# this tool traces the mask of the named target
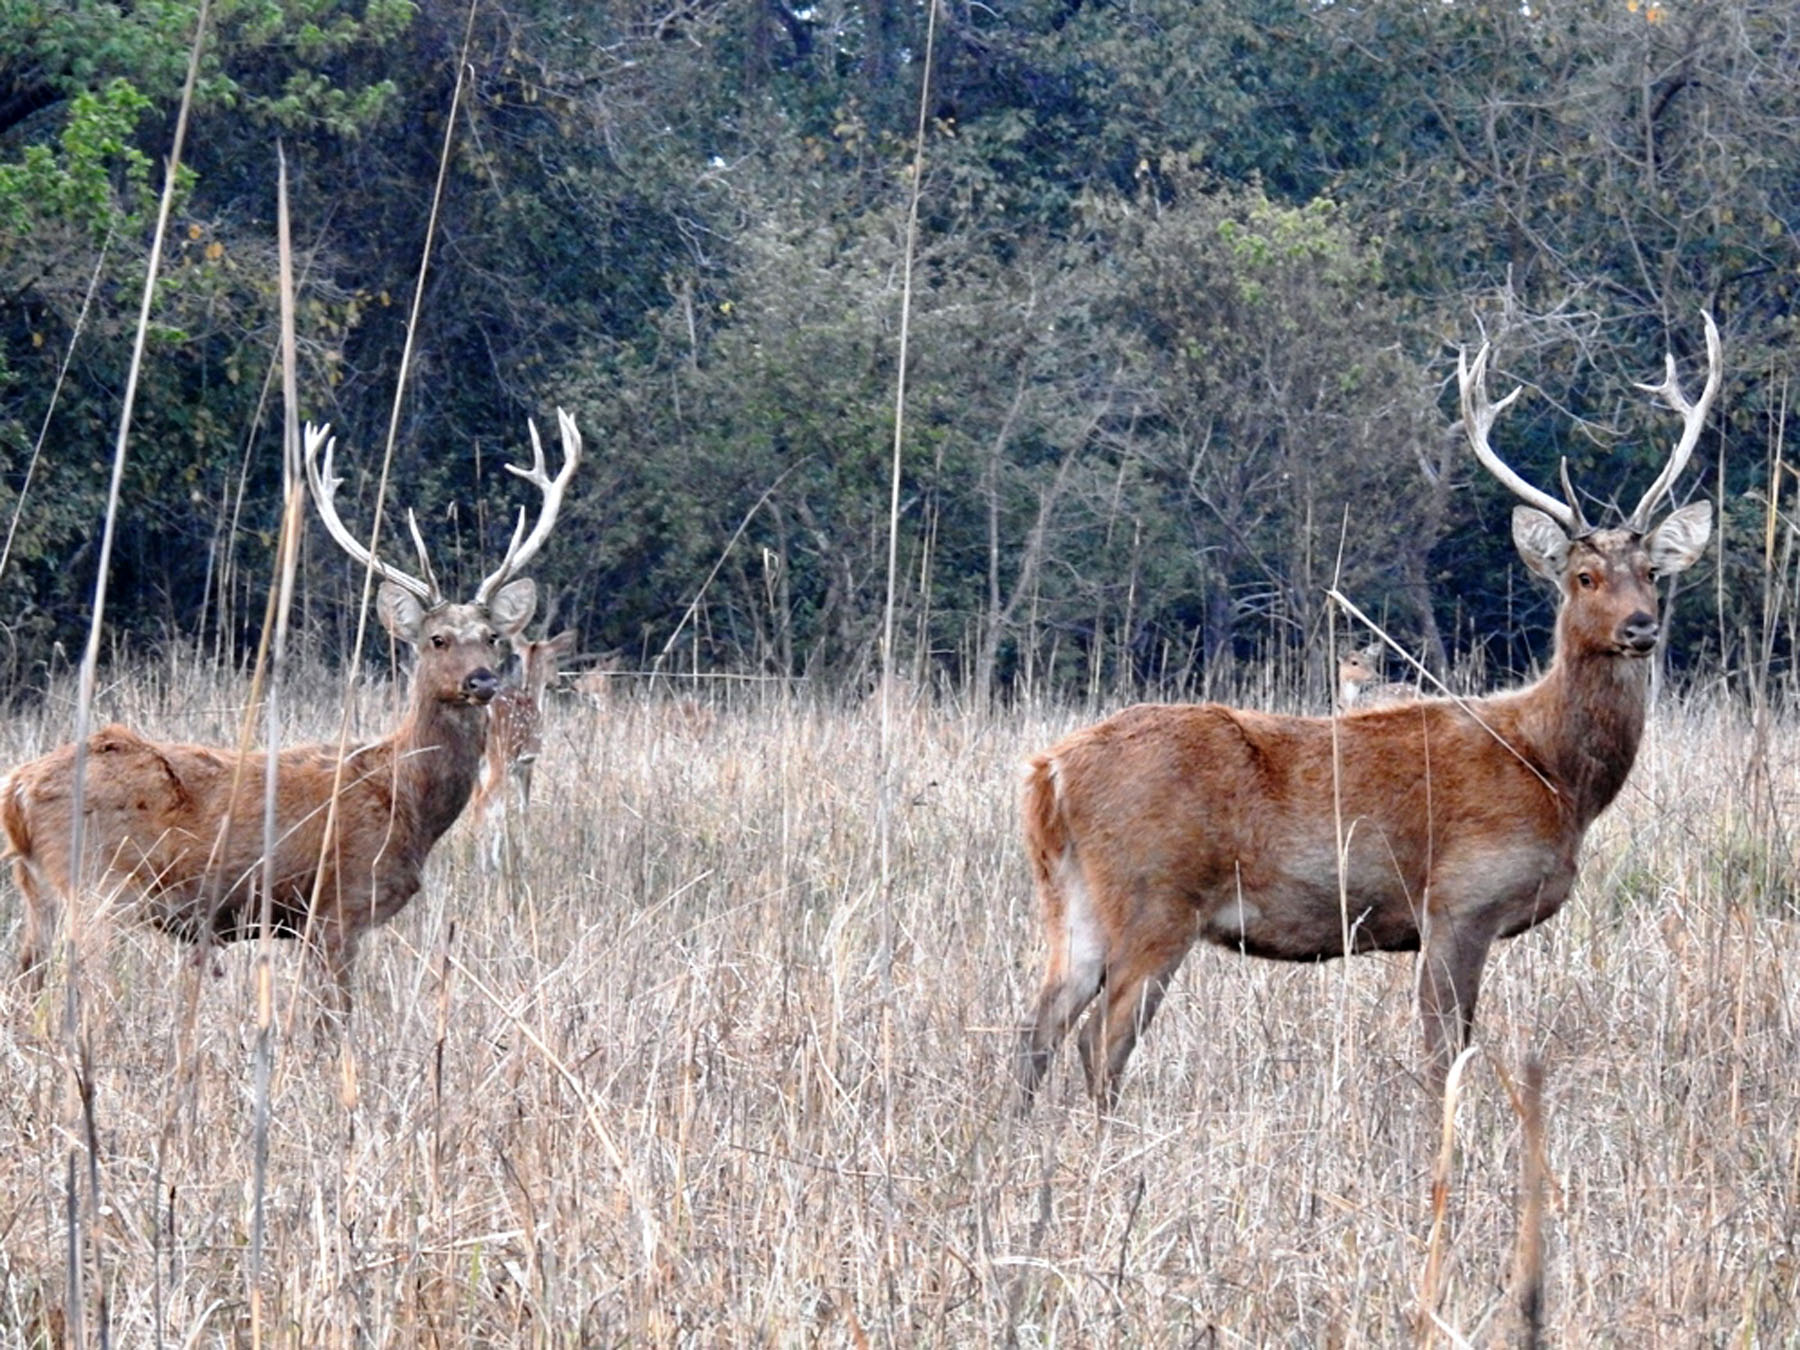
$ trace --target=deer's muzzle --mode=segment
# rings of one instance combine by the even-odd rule
[[[487,705],[499,689],[499,678],[490,670],[484,667],[469,674],[463,681],[461,687],[461,694],[466,701],[479,705]]]
[[[1637,656],[1648,655],[1655,647],[1659,626],[1656,617],[1642,610],[1630,615],[1621,625],[1618,631],[1619,647],[1628,655]]]

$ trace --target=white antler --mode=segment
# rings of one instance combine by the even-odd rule
[[[1489,404],[1485,386],[1489,347],[1484,341],[1472,365],[1466,361],[1466,352],[1458,351],[1458,381],[1464,427],[1476,457],[1496,478],[1524,501],[1551,516],[1572,533],[1584,533],[1586,526],[1578,506],[1572,501],[1560,501],[1527,482],[1500,458],[1490,447],[1488,437],[1497,415],[1513,403],[1522,391],[1522,387],[1516,387],[1496,404]]]
[[[582,445],[580,434],[572,417],[559,407],[557,414],[564,456],[563,466],[554,479],[548,475],[543,447],[534,421],[529,423],[534,461],[529,469],[508,463],[507,469],[537,487],[544,496],[538,519],[529,535],[525,535],[526,511],[522,508],[506,554],[497,569],[482,582],[476,594],[476,602],[485,605],[506,582],[525,568],[539,552],[554,526],[561,507],[563,494],[580,460]]]
[[[1689,403],[1680,389],[1673,353],[1666,355],[1665,380],[1659,385],[1638,384],[1639,388],[1663,399],[1683,420],[1682,433],[1662,472],[1629,518],[1627,528],[1642,535],[1648,528],[1650,514],[1661,497],[1668,492],[1690,459],[1722,380],[1721,342],[1715,323],[1709,312],[1703,311],[1709,372],[1698,403]]]
[[[335,439],[331,437],[329,425],[319,426],[308,423],[304,431],[304,463],[306,474],[318,511],[328,533],[355,562],[414,595],[429,607],[435,607],[442,599],[426,558],[424,544],[409,511],[409,523],[427,580],[422,580],[382,562],[371,553],[341,521],[334,503],[335,492],[343,480],[333,475],[333,458]],[[321,447],[324,461],[320,465]]]

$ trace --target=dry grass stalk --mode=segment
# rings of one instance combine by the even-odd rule
[[[1545,1073],[1542,1060],[1534,1055],[1526,1059],[1519,1110],[1522,1128],[1520,1217],[1511,1282],[1518,1319],[1517,1343],[1529,1350],[1534,1350],[1543,1343],[1544,1315],[1543,1225],[1547,1164],[1543,1101]]]
[[[1442,1095],[1440,1137],[1430,1185],[1430,1228],[1426,1243],[1426,1259],[1418,1300],[1418,1340],[1427,1350],[1436,1343],[1438,1332],[1444,1332],[1460,1343],[1462,1339],[1449,1331],[1440,1315],[1444,1267],[1450,1236],[1450,1201],[1456,1150],[1456,1114],[1461,1095],[1463,1074],[1475,1051],[1472,1046],[1460,1052],[1448,1071]]]

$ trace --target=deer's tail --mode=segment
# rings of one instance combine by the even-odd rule
[[[1028,763],[1024,787],[1021,810],[1027,855],[1041,895],[1050,895],[1058,864],[1069,849],[1070,841],[1063,813],[1057,762],[1051,755],[1037,755]]]
[[[29,858],[33,851],[27,814],[24,808],[24,786],[13,773],[0,780],[0,830],[5,834],[5,849],[0,854],[0,860]]]

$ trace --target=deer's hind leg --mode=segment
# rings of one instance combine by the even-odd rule
[[[1073,857],[1065,856],[1043,883],[1041,895],[1049,947],[1045,976],[1031,1019],[1022,1030],[1017,1066],[1021,1106],[1028,1106],[1047,1071],[1051,1058],[1075,1021],[1099,991],[1106,967],[1106,943],[1087,883]]]
[[[1142,914],[1109,954],[1104,975],[1105,999],[1083,1026],[1079,1046],[1090,1094],[1099,1106],[1107,1110],[1116,1105],[1120,1076],[1141,1035],[1151,1022],[1173,977],[1196,938],[1191,918],[1178,914],[1160,922]]]
[[[45,968],[58,925],[61,907],[52,889],[42,884],[31,864],[24,857],[14,860],[13,873],[16,886],[23,900],[23,925],[18,955],[20,975],[27,991],[34,996],[42,992]]]

